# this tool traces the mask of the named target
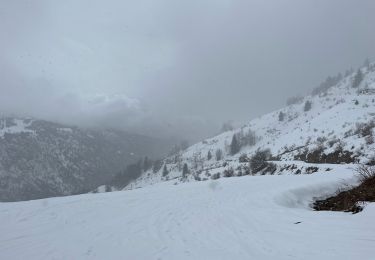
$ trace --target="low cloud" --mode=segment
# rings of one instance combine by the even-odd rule
[[[188,139],[197,140],[215,133],[221,123],[230,120],[243,122],[283,106],[287,97],[307,93],[329,75],[335,75],[351,66],[358,67],[366,57],[374,59],[375,33],[370,25],[375,23],[373,12],[375,4],[374,0],[352,1],[333,0],[299,1],[295,0],[277,1],[260,0],[238,1],[218,0],[177,2],[172,0],[144,1],[97,0],[35,1],[18,1],[4,0],[2,4],[0,19],[0,113],[28,115],[44,119],[90,127],[113,127],[150,135],[165,136],[182,136]]]
[[[216,125],[200,117],[186,116],[165,116],[155,113],[138,99],[129,97],[124,94],[79,94],[67,91],[62,88],[54,87],[49,81],[42,79],[31,79],[19,74],[4,67],[0,73],[3,83],[1,87],[2,95],[0,95],[0,108],[1,114],[5,116],[9,115],[14,116],[30,117],[83,127],[106,128],[111,128],[124,130],[152,136],[164,138],[171,137],[177,139],[185,138],[194,141],[198,139],[196,137],[207,136],[213,132],[212,126]]]

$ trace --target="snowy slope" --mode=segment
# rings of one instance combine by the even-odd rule
[[[326,162],[333,163],[375,163],[375,144],[372,136],[364,133],[365,126],[370,126],[370,132],[374,137],[375,115],[375,63],[369,66],[361,68],[363,79],[359,87],[353,88],[352,84],[356,73],[349,75],[327,90],[317,95],[306,96],[299,102],[255,119],[239,129],[229,131],[191,146],[187,150],[165,159],[164,163],[169,171],[168,175],[163,176],[163,168],[157,172],[147,171],[139,178],[125,187],[127,189],[142,187],[170,179],[181,179],[183,165],[187,163],[190,175],[181,181],[206,180],[216,173],[221,177],[226,169],[233,169],[236,175],[243,175],[247,163],[239,163],[239,157],[244,153],[250,158],[257,150],[270,149],[274,160],[286,162],[297,160],[303,160],[307,162],[318,163]],[[242,146],[240,151],[234,155],[230,155],[229,148],[233,135],[246,135],[250,131],[256,134],[256,144]],[[215,160],[215,152],[219,149],[223,152],[223,159]],[[304,108],[307,101],[312,103],[311,109],[306,112]],[[328,156],[328,159],[314,158],[314,154]],[[280,122],[279,117],[280,113],[284,113],[284,119]],[[212,158],[208,160],[208,152],[212,153]],[[280,173],[280,167],[276,173]]]
[[[344,182],[354,183],[352,171],[346,165],[334,165],[332,171],[305,175],[246,176],[239,178],[223,178],[215,181],[195,182],[173,185],[173,181],[161,183],[141,189],[98,194],[91,194],[13,203],[0,203],[0,259],[174,259],[312,259],[329,260],[360,259],[367,260],[374,259],[375,251],[375,228],[372,223],[375,216],[375,204],[370,204],[359,214],[336,212],[317,212],[308,207],[313,197],[331,193]]]
[[[22,133],[35,134],[35,131],[30,129],[29,128],[33,122],[33,120],[31,119],[19,119],[15,118],[12,120],[6,119],[4,118],[0,120],[0,138],[4,138],[4,135],[9,134],[20,134]]]

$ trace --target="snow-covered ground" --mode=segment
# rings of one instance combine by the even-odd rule
[[[0,118],[0,138],[4,138],[5,133],[6,134],[17,134],[22,133],[35,134],[35,130],[28,129],[32,123],[33,121],[30,119],[12,119]],[[11,123],[8,126],[7,123]],[[11,122],[6,122],[9,121]]]
[[[175,186],[173,181],[164,182],[138,189],[107,193],[74,196],[13,203],[0,203],[0,259],[216,259],[331,259],[375,259],[375,204],[370,204],[359,214],[336,212],[315,212],[309,206],[313,197],[331,194],[344,183],[354,183],[353,173],[348,165],[333,165],[333,171],[302,175],[246,176],[220,179],[215,181],[181,183]]]

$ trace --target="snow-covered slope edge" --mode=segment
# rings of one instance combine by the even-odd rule
[[[374,128],[375,124],[375,63],[360,69],[361,80],[357,82],[358,71],[343,78],[335,85],[322,91],[316,95],[307,96],[296,103],[253,120],[241,128],[226,132],[196,144],[181,152],[165,159],[163,167],[156,170],[147,170],[137,179],[125,187],[125,189],[133,189],[168,180],[185,181],[214,179],[224,177],[254,174],[248,161],[258,151],[269,149],[270,153],[265,157],[276,162],[255,174],[264,174],[268,173],[279,174],[285,169],[296,174],[313,172],[319,170],[323,170],[321,163],[360,163],[375,164]],[[240,147],[238,152],[232,153],[231,146],[235,135]],[[315,165],[306,164],[296,167],[289,164],[295,160],[319,164]],[[318,167],[314,169],[308,167]]]
[[[308,207],[314,196],[318,196],[333,192],[343,181],[351,183],[353,175],[346,165],[335,165],[330,173],[320,172],[310,175],[260,176],[246,176],[239,178],[225,178],[203,182],[193,182],[180,185],[169,185],[169,181],[140,189],[99,194],[91,194],[13,203],[0,203],[0,259],[252,259],[341,259],[373,259],[375,253],[374,242],[375,228],[372,224],[375,217],[375,205],[371,204],[360,214],[314,211]]]

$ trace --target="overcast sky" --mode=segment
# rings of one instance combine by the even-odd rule
[[[165,0],[114,1],[72,0],[0,0],[0,112],[4,114],[21,114],[87,126],[102,125],[150,134],[165,135],[180,133],[190,139],[197,138],[216,132],[221,123],[228,120],[243,122],[283,106],[287,97],[296,94],[305,94],[327,76],[361,64],[366,57],[373,60],[375,56],[375,1],[371,0],[255,0],[232,1],[226,0],[187,1]]]

